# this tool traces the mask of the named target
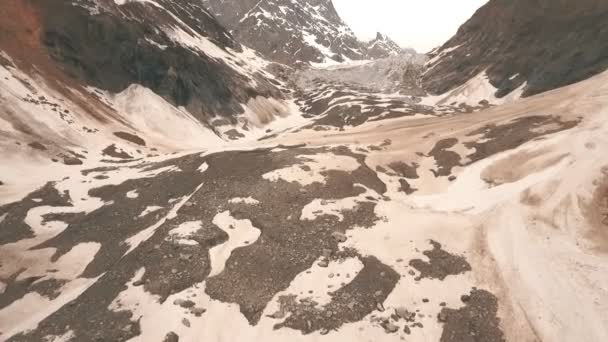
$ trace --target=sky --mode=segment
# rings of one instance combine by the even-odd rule
[[[332,0],[340,16],[353,30],[358,37],[363,40],[369,40],[374,38],[377,31],[386,34],[403,47],[412,47],[419,52],[427,52],[437,46],[441,45],[455,34],[461,24],[471,17],[477,9],[489,0],[353,0]]]

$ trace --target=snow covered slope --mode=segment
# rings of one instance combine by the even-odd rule
[[[220,22],[230,29],[233,35],[242,43],[256,50],[269,59],[292,66],[313,63],[335,63],[347,60],[360,60],[366,57],[365,44],[359,41],[351,30],[340,18],[331,0],[307,0],[303,1],[283,0],[270,0],[266,1],[248,0],[225,1],[221,0],[203,0],[204,4],[215,14]]]

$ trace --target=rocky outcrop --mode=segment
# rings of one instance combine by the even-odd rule
[[[491,0],[474,14],[472,18],[462,25],[455,36],[433,53],[434,57],[427,65],[427,70],[423,78],[424,85],[430,92],[440,94],[460,86],[472,78],[485,71],[490,82],[497,90],[495,96],[502,97],[523,86],[523,96],[529,96],[583,80],[608,69],[608,28],[605,24],[608,13],[608,2],[601,0],[583,0],[574,2],[566,0]]]

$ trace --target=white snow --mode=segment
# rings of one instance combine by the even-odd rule
[[[286,168],[272,171],[263,175],[264,179],[275,182],[280,179],[289,182],[297,182],[302,185],[309,185],[316,182],[321,183],[325,183],[325,177],[319,173],[329,170],[336,170],[353,171],[359,167],[359,163],[354,158],[345,156],[340,156],[332,154],[317,154],[313,155],[305,155],[297,157],[303,162]],[[310,171],[305,169],[310,167]]]
[[[149,214],[157,211],[163,209],[163,207],[157,206],[147,206],[142,212],[139,216],[139,217],[143,217],[148,215]]]
[[[198,244],[196,241],[191,239],[192,235],[193,235],[202,228],[202,221],[191,221],[189,222],[185,222],[181,224],[176,228],[172,229],[169,233],[171,240],[179,244],[188,245],[194,245]]]
[[[211,271],[208,277],[212,277],[220,273],[224,270],[225,264],[233,251],[237,248],[247,246],[254,243],[260,235],[260,230],[253,226],[250,220],[239,220],[232,217],[229,211],[225,211],[218,214],[214,217],[213,222],[216,226],[225,231],[229,237],[228,241],[220,245],[214,246],[210,251]]]
[[[137,191],[138,190],[134,190],[130,191],[126,193],[126,197],[130,199],[135,199],[139,197],[139,195]]]
[[[244,197],[233,198],[229,200],[230,203],[237,204],[243,204],[256,205],[260,203],[259,201],[250,196],[249,197],[243,198]]]

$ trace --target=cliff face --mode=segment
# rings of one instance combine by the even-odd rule
[[[583,80],[608,68],[608,27],[605,23],[608,16],[608,2],[601,0],[584,0],[575,2],[564,0],[491,0],[477,11],[470,20],[461,26],[456,35],[434,53],[423,78],[424,85],[431,93],[443,93],[464,83],[485,70],[492,85],[498,88],[496,96],[501,97],[520,87],[524,87],[522,96],[528,96],[577,82]]]

